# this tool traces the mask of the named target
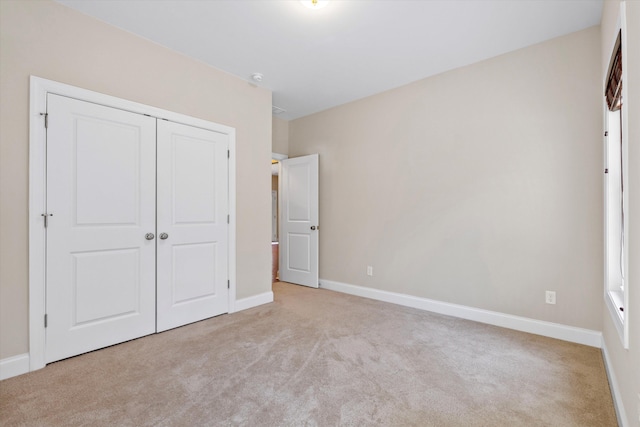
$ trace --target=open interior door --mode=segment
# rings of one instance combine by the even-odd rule
[[[279,276],[282,281],[318,288],[319,218],[318,187],[318,154],[282,160],[279,181],[280,205],[280,225]]]

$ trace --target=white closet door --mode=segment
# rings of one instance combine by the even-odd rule
[[[228,312],[228,220],[228,135],[158,119],[157,128],[158,169],[157,178],[157,229],[159,238],[157,245],[157,327],[158,332]]]
[[[149,334],[155,332],[155,240],[147,240],[144,234],[155,233],[155,118],[51,94],[48,98],[47,163],[47,210],[49,214],[47,232],[46,305],[48,324],[46,331],[46,362],[51,362]]]

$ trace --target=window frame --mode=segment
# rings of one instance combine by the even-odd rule
[[[626,215],[621,223],[625,230],[621,233],[624,244],[622,252],[624,287],[621,292],[619,283],[612,283],[610,274],[612,251],[610,244],[610,230],[609,206],[612,198],[619,201],[620,197],[611,197],[609,189],[609,174],[605,173],[603,178],[604,196],[604,296],[605,304],[625,349],[629,349],[629,258],[628,254],[629,242],[629,217],[628,213],[629,201],[629,190],[622,191],[622,202],[625,207]],[[627,46],[625,10],[625,3],[621,2],[618,20],[608,51],[613,54],[619,32],[620,36],[622,63],[622,94],[623,104],[620,110],[621,122],[620,131],[622,135],[622,141],[614,135],[608,135],[610,127],[609,120],[610,114],[604,94],[602,100],[603,104],[604,142],[604,167],[607,171],[610,166],[609,160],[613,162],[620,162],[619,158],[609,159],[609,144],[621,144],[622,168],[622,178],[624,185],[628,188],[629,178],[628,155],[628,109],[623,103],[628,100],[627,91]],[[607,88],[609,69],[607,68],[603,81],[603,95]],[[619,174],[612,179],[619,179]],[[625,311],[619,310],[621,305]]]

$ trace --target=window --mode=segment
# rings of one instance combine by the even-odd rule
[[[625,347],[628,345],[628,315],[625,311],[628,307],[628,290],[626,286],[628,255],[627,237],[628,221],[626,217],[628,202],[625,192],[625,183],[628,177],[626,158],[627,149],[626,120],[624,103],[623,32],[619,30],[615,41],[611,59],[605,81],[605,181],[605,300]]]

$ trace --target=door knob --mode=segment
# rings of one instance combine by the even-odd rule
[[[168,238],[169,237],[167,233],[162,233],[159,235],[160,239],[164,240]]]
[[[312,231],[320,228],[318,227],[320,226],[311,226],[310,228]]]
[[[148,240],[153,240],[155,236],[153,233],[148,233],[145,235],[145,239]]]

